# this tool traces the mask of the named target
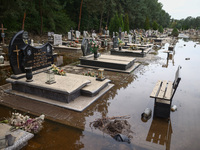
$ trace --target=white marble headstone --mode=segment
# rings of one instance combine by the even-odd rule
[[[71,32],[68,32],[68,40],[71,40]]]
[[[132,36],[130,35],[128,35],[128,42],[131,43],[132,43]]]
[[[121,40],[124,41],[124,32],[122,32],[121,35]]]
[[[83,37],[86,37],[86,31],[83,31]]]
[[[96,37],[96,33],[92,33],[92,37],[95,38]]]
[[[54,34],[54,45],[62,45],[62,35],[58,34]]]
[[[109,35],[109,30],[107,30],[107,35]]]
[[[80,32],[78,31],[76,31],[76,38],[80,38]]]

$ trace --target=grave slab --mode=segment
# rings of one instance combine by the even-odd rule
[[[54,46],[54,49],[65,51],[77,52],[81,52],[81,47],[68,47],[64,45],[57,45],[59,46]]]
[[[147,53],[152,49],[150,48],[145,48],[143,49],[131,50],[127,49],[117,50],[118,49],[113,49],[109,52],[111,52],[111,55],[127,56],[136,57],[145,57]]]
[[[100,68],[104,68],[106,70],[120,72],[124,72],[129,73],[133,71],[139,65],[137,62],[135,65],[135,58],[121,56],[109,55],[101,55],[98,59],[94,59],[93,53],[92,55],[85,56],[80,58],[80,65],[77,66],[92,68],[96,68],[94,69]]]
[[[25,131],[19,129],[15,131],[11,132],[10,130],[11,126],[8,126],[10,125],[0,123],[0,136],[2,137],[6,137],[4,136],[10,134],[15,137],[16,137],[15,141],[13,145],[5,148],[5,150],[15,150],[20,149],[25,146],[27,145],[29,140],[35,136],[31,133],[29,133]]]

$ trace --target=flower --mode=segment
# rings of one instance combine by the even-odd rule
[[[63,76],[66,76],[66,72],[62,69],[60,70],[56,65],[52,64],[51,67],[51,69],[55,74]]]
[[[118,43],[120,47],[125,45],[125,43],[121,40],[118,38]]]
[[[90,42],[89,43],[91,47],[90,46],[90,51],[94,52],[92,53],[97,52],[98,48],[102,47],[99,45],[101,45],[100,41],[96,41],[90,40]]]
[[[78,42],[74,41],[76,42],[72,41],[69,43],[69,46],[73,47],[77,47],[77,44],[76,43]]]

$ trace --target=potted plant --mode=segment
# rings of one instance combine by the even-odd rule
[[[95,59],[98,58],[98,53],[97,55],[98,51],[98,50],[101,46],[100,47],[101,43],[98,41],[90,40],[90,44],[89,42],[90,46],[90,50],[93,54],[94,52],[94,57]]]

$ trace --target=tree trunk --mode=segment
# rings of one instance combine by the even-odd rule
[[[26,15],[26,11],[25,9],[23,20],[22,26],[22,30],[24,30],[24,26]]]
[[[100,21],[99,33],[101,33],[102,20],[103,16],[103,10],[102,8]]]
[[[82,6],[83,0],[81,0],[81,4],[80,9],[79,18],[78,31],[80,30],[80,26],[81,18],[82,10]]]

